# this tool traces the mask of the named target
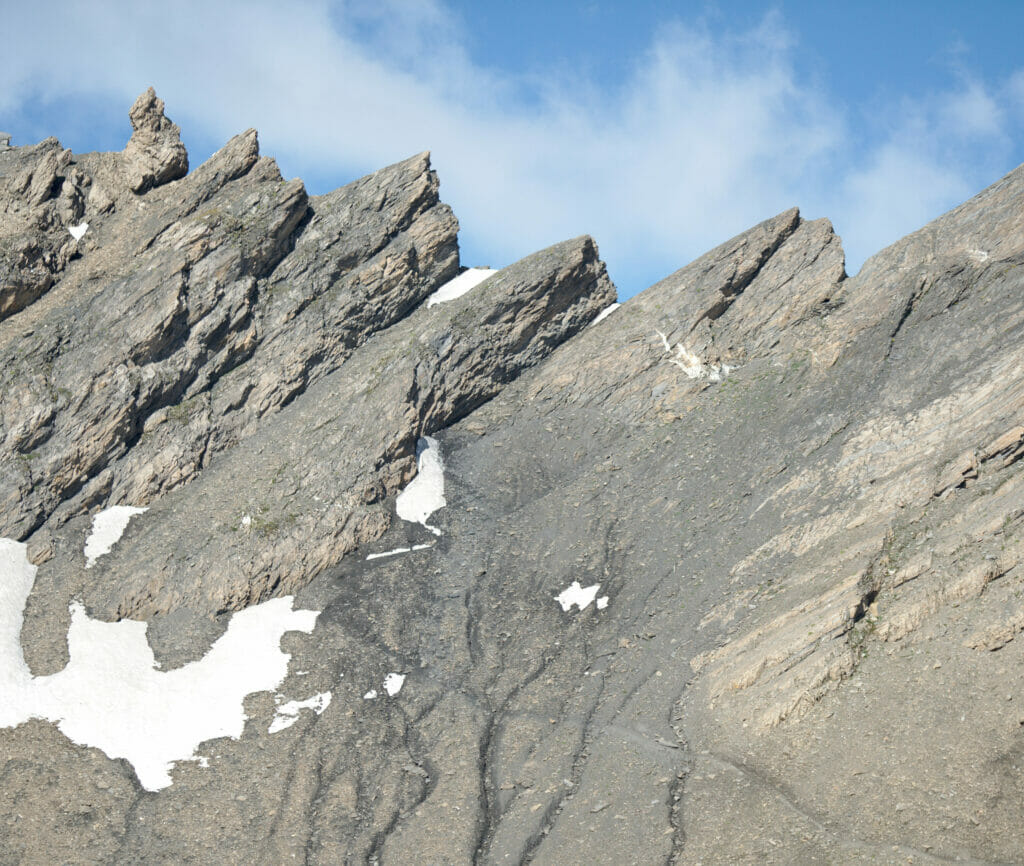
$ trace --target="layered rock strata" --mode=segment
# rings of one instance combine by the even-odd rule
[[[318,198],[282,178],[248,131],[184,177],[176,130],[151,92],[133,106],[133,145],[124,154],[71,155],[54,142],[0,152],[5,213],[0,236],[29,238],[49,260],[4,256],[3,298],[16,298],[0,325],[3,534],[23,541],[37,569],[19,637],[28,668],[39,677],[65,666],[70,603],[97,619],[145,621],[156,660],[168,672],[205,657],[235,612],[284,594],[319,614],[312,632],[285,635],[289,672],[277,691],[249,695],[243,736],[207,741],[159,793],[142,789],[131,765],[67,740],[49,721],[4,728],[0,814],[10,862],[852,863],[1017,862],[1023,849],[1024,664],[1022,548],[1024,167],[848,275],[832,225],[789,210],[728,241],[595,321],[616,297],[591,239],[568,240],[502,269],[458,299],[430,306],[425,299],[460,271],[455,221],[423,154]],[[443,507],[421,523],[397,519],[394,499],[415,475],[416,440],[429,434],[443,456]],[[89,570],[82,546],[96,510],[148,505]],[[89,223],[79,242],[66,229]]]

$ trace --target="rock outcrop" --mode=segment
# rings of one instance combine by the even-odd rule
[[[34,581],[24,610],[3,613],[0,656],[12,684],[70,669],[85,629],[141,628],[166,681],[194,661],[208,662],[233,619],[294,595],[294,613],[317,611],[314,628],[286,634],[287,676],[244,702],[244,732],[193,744],[171,770],[171,786],[145,791],[131,762],[110,759],[84,735],[36,717],[0,729],[0,818],[9,862],[721,863],[1019,862],[1024,703],[1024,347],[1024,168],[872,259],[852,278],[830,223],[787,211],[728,241],[602,317],[616,296],[591,238],[570,239],[499,270],[463,296],[432,306],[426,299],[460,272],[457,225],[424,153],[319,197],[284,179],[248,130],[191,173],[176,130],[151,90],[132,107],[133,143],[123,153],[73,155],[54,141],[0,152],[2,284],[0,442],[0,578]],[[115,506],[140,507],[105,555],[83,551],[97,512]],[[399,520],[395,500],[444,477],[428,523]],[[444,458],[417,475],[417,442],[430,435]],[[80,241],[66,229],[88,222]]]
[[[129,188],[133,193],[142,194],[151,188],[185,176],[189,167],[186,149],[180,139],[180,128],[164,115],[164,102],[158,98],[151,86],[146,92],[140,95],[129,112],[133,133],[124,151],[124,166]]]

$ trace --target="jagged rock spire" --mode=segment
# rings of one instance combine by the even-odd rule
[[[180,128],[164,115],[164,102],[156,96],[154,88],[150,87],[138,97],[128,113],[134,132],[123,153],[129,188],[133,191],[140,194],[149,189],[179,178],[187,174],[189,166],[187,152],[180,138]]]

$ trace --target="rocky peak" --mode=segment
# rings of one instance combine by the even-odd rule
[[[187,152],[180,138],[180,128],[164,115],[164,102],[156,96],[155,90],[150,87],[138,97],[129,112],[133,133],[123,153],[125,170],[129,187],[136,194],[144,193],[149,189],[182,177],[187,174],[189,165]]]

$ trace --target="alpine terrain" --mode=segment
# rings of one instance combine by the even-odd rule
[[[123,152],[74,154],[54,139],[0,150],[0,864],[713,864],[1024,863],[1024,171],[1024,166],[846,276],[842,244],[827,220],[804,220],[796,208],[768,218],[620,305],[593,238],[567,239],[497,271],[462,265],[456,221],[425,152],[319,197],[283,177],[248,129],[192,170],[178,129],[151,88],[130,109],[133,133]]]

